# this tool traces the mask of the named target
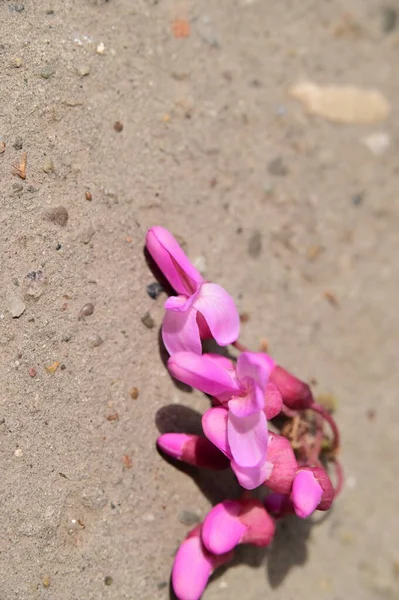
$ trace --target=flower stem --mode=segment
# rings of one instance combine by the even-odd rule
[[[328,411],[323,407],[314,401],[309,407],[310,410],[312,410],[323,417],[331,427],[333,434],[332,450],[330,451],[334,454],[339,450],[340,444],[340,436],[339,431],[334,419]]]
[[[241,352],[247,352],[250,350],[242,344],[237,340],[238,341],[233,342],[232,344],[235,348]]]

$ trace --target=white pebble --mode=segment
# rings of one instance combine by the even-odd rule
[[[14,453],[16,457],[21,457],[23,456],[23,452],[21,448],[17,448]]]
[[[97,45],[96,52],[101,55],[102,54],[105,52],[105,46],[103,42],[101,42]]]

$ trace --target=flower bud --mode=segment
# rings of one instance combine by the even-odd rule
[[[157,441],[158,447],[165,453],[174,458],[195,466],[216,470],[221,470],[226,469],[229,465],[229,459],[205,437],[191,434],[173,433],[168,433],[160,436]]]
[[[270,381],[276,385],[282,396],[284,405],[293,410],[300,410],[308,408],[312,404],[313,400],[312,393],[308,384],[300,380],[283,368],[278,365],[276,365],[272,371],[270,377]]]

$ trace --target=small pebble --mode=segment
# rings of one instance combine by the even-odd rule
[[[91,303],[86,303],[82,308],[79,313],[78,316],[78,320],[84,320],[84,318],[93,314],[94,310],[94,305]]]
[[[153,318],[149,312],[147,311],[141,319],[142,323],[148,328],[151,329],[155,326],[155,322]]]
[[[153,300],[157,299],[159,295],[163,292],[163,288],[161,284],[157,282],[154,282],[146,286],[147,293]]]
[[[101,42],[97,45],[96,52],[101,55],[104,54],[105,50],[105,44],[102,42]]]
[[[60,367],[60,368],[62,371],[66,370],[66,365],[65,364],[61,364]]]
[[[130,391],[130,397],[135,400],[137,399],[139,395],[139,391],[137,387],[132,387]]]
[[[111,576],[107,576],[104,578],[104,582],[106,586],[108,586],[112,585],[113,581],[113,578]]]
[[[50,173],[54,172],[54,165],[52,160],[51,159],[47,159],[42,168],[45,173]]]
[[[37,373],[36,369],[32,367],[32,368],[29,369],[29,374],[31,378],[34,378],[35,377]]]
[[[21,448],[17,448],[14,453],[16,457],[21,457],[23,456],[23,452]]]
[[[19,136],[17,136],[15,140],[12,145],[13,145],[13,148],[17,150],[21,150],[23,147],[23,141],[21,137]]]
[[[179,513],[178,518],[179,522],[183,524],[188,526],[192,526],[198,524],[201,520],[199,516],[195,513],[191,511],[185,510],[184,510]]]
[[[78,238],[80,242],[86,245],[90,242],[95,234],[95,231],[91,224],[90,226],[89,226],[79,233]]]
[[[251,236],[248,243],[248,252],[251,257],[255,258],[259,256],[261,252],[262,248],[262,241],[261,234],[259,230],[255,230]]]
[[[55,223],[60,226],[66,226],[67,222],[68,222],[69,216],[67,209],[63,206],[58,206],[48,210],[45,214],[45,218],[50,221]]]
[[[6,143],[4,141],[0,141],[0,154],[3,154],[5,151],[6,147]]]
[[[48,65],[41,70],[40,75],[43,79],[48,79],[54,75],[55,73],[55,68],[51,66]]]
[[[53,9],[48,9],[45,11],[46,15],[53,15],[55,14]]]
[[[42,583],[43,587],[48,588],[50,586],[51,580],[50,582],[50,577],[47,576],[43,578]]]
[[[123,125],[120,121],[116,121],[113,126],[113,127],[116,132],[121,132],[123,129]]]
[[[62,339],[63,342],[69,342],[71,338],[71,335],[69,334],[64,334],[61,339]]]
[[[23,61],[22,58],[18,57],[16,57],[14,61],[13,65],[15,68],[19,68],[23,65]]]
[[[81,64],[83,65],[78,65],[76,70],[79,76],[84,77],[90,74],[90,69],[89,65],[85,64]]]
[[[284,163],[282,157],[277,157],[275,158],[269,162],[268,166],[268,170],[270,174],[277,176],[284,176],[288,174],[288,169]]]
[[[119,419],[119,414],[117,412],[113,412],[115,413],[112,413],[107,416],[107,420],[111,422],[120,420]]]
[[[375,132],[362,139],[363,144],[368,148],[373,155],[377,156],[381,156],[389,149],[391,142],[391,137],[388,133],[384,132]]]
[[[244,312],[239,314],[239,318],[241,323],[247,323],[250,319],[250,315],[246,312]]]
[[[57,243],[56,246],[56,250],[61,250],[62,248],[62,247],[61,243]]]
[[[15,3],[10,5],[9,5],[8,9],[9,7],[10,12],[14,11],[19,13],[23,12],[25,8],[23,4],[19,3]]]
[[[85,194],[85,198],[87,201],[91,201],[92,199],[92,195],[90,191],[86,191]]]
[[[103,343],[103,339],[97,334],[92,334],[88,339],[88,343],[91,348],[95,348],[99,346]]]
[[[23,314],[26,309],[26,306],[19,296],[12,296],[9,301],[9,305],[8,307],[11,314],[13,318],[18,318]]]

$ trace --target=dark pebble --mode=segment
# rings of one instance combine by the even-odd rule
[[[147,285],[147,292],[150,297],[151,298],[155,300],[163,292],[163,288],[161,284],[157,282],[150,283],[152,284]]]
[[[192,526],[198,524],[201,520],[201,519],[197,514],[192,512],[188,510],[184,510],[179,513],[178,518],[179,522],[183,524],[188,526]]]
[[[153,318],[149,312],[147,311],[141,319],[142,323],[148,328],[150,329],[154,328],[155,324],[155,322]]]
[[[106,586],[108,586],[112,585],[113,581],[113,578],[111,576],[107,576],[104,578],[104,582]]]
[[[61,364],[60,367],[61,370],[65,370],[66,369],[66,365],[65,364]]]
[[[62,247],[61,243],[57,243],[56,246],[56,250],[61,250],[62,248]]]
[[[55,14],[53,9],[47,9],[45,12],[46,15],[53,15]]]
[[[68,222],[69,216],[67,209],[63,206],[58,206],[48,210],[45,214],[45,218],[50,221],[55,223],[61,226],[66,226],[67,222]]]
[[[248,252],[251,257],[255,258],[259,256],[261,252],[262,248],[262,243],[261,234],[259,230],[255,230],[251,236],[248,243]]]
[[[82,308],[79,313],[78,318],[79,321],[85,319],[85,317],[92,315],[94,311],[94,305],[91,303],[86,303]]]
[[[123,125],[120,121],[116,121],[113,126],[115,131],[117,132],[121,132],[123,129]]]
[[[277,157],[275,158],[269,162],[268,166],[268,170],[270,174],[277,176],[284,176],[288,174],[288,169],[284,163],[282,157]]]
[[[393,7],[384,7],[382,10],[382,31],[387,34],[391,32],[396,28],[398,15],[397,9]]]
[[[361,204],[363,202],[364,198],[364,194],[362,193],[357,193],[352,196],[352,201],[353,205],[357,206]]]
[[[14,149],[19,150],[21,150],[23,147],[23,142],[22,138],[18,136],[15,140],[13,144]]]

